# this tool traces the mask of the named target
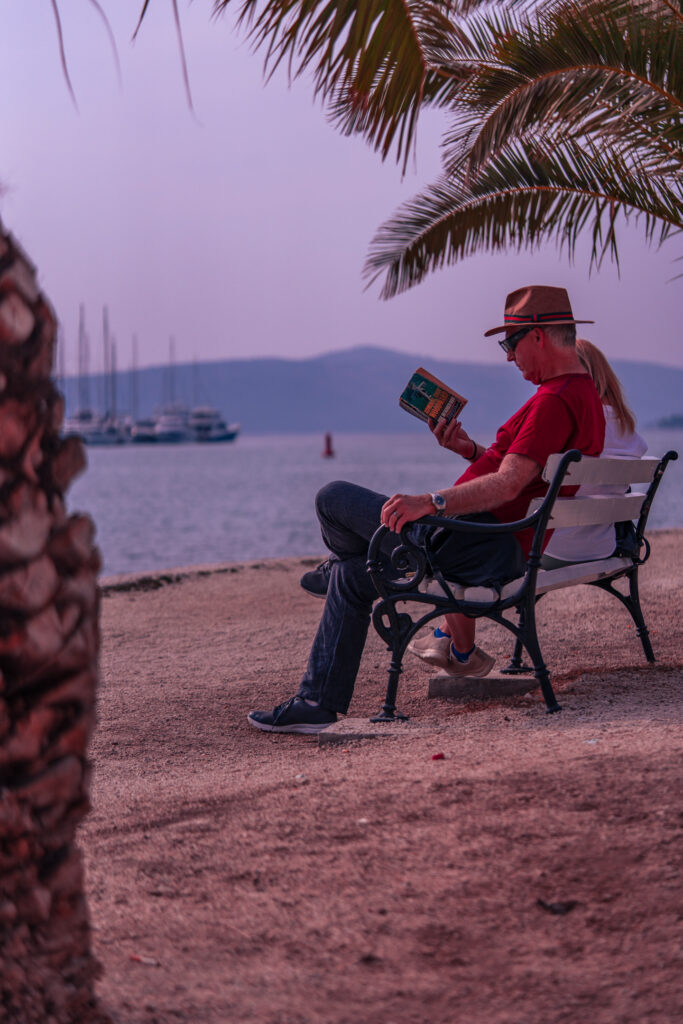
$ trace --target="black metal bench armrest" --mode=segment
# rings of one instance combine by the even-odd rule
[[[573,449],[563,455],[543,501],[532,514],[520,520],[504,523],[487,523],[459,518],[442,517],[430,515],[405,526],[401,532],[401,544],[393,550],[390,561],[391,568],[400,575],[411,574],[407,579],[393,579],[386,574],[384,565],[379,557],[381,544],[389,529],[383,525],[378,528],[371,539],[368,551],[367,566],[381,597],[388,591],[413,591],[427,575],[438,574],[431,560],[432,552],[429,547],[429,542],[417,544],[410,536],[411,528],[417,524],[437,528],[451,532],[472,533],[495,535],[515,533],[528,528],[535,528],[534,535],[527,564],[527,572],[538,568],[542,551],[542,544],[548,520],[568,467],[573,462],[581,461],[581,453]]]

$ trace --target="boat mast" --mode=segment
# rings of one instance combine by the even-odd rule
[[[109,418],[111,412],[110,407],[110,343],[109,334],[108,311],[106,305],[103,308],[103,385],[102,389],[103,395],[103,410],[105,419]]]
[[[112,421],[116,422],[117,410],[117,402],[116,361],[116,338],[112,336],[110,344],[110,363],[111,395],[111,413]]]
[[[174,371],[175,349],[175,341],[173,336],[170,336],[169,341],[169,388],[170,404],[172,407],[175,403],[175,380]]]
[[[63,327],[59,323],[56,333],[56,384],[59,391],[64,393],[66,384],[65,359],[65,337]]]
[[[130,395],[131,413],[132,423],[137,422],[138,416],[138,385],[137,374],[138,346],[137,335],[133,333],[132,340],[132,356],[130,382]]]
[[[84,306],[81,302],[79,309],[78,357],[78,397],[79,411],[83,411],[88,410],[90,406],[89,375],[89,350],[88,339],[85,327],[85,319]]]

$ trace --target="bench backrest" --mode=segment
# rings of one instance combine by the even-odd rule
[[[644,457],[639,459],[625,458],[609,458],[582,456],[581,461],[570,463],[562,483],[571,484],[623,484],[625,488],[632,483],[651,483],[661,460],[653,457]],[[542,476],[546,482],[551,482],[562,458],[562,454],[553,454],[548,457]]]
[[[621,522],[638,519],[647,494],[635,492],[622,497],[597,495],[593,496],[583,495],[567,498],[557,498],[554,504],[547,523],[548,529]],[[541,505],[541,499],[533,499],[529,507],[529,515]]]
[[[590,493],[591,486],[598,488],[604,486],[622,488],[624,492],[633,484],[649,484],[653,480],[661,460],[654,458],[631,459],[623,458],[600,458],[583,456],[581,461],[569,464],[562,484],[583,485],[587,492],[568,497],[558,497],[555,501],[547,524],[549,529],[617,522],[637,519],[647,496],[646,490],[619,494]],[[543,472],[543,479],[550,483],[562,458],[562,454],[552,454],[548,459]],[[530,503],[528,514],[533,513],[542,503],[542,498],[536,498]]]

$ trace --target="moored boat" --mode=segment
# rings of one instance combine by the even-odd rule
[[[194,408],[190,415],[188,424],[190,440],[201,443],[234,441],[239,433],[240,425],[236,423],[227,424],[216,409],[206,406]]]
[[[161,410],[156,420],[155,429],[156,440],[160,443],[180,443],[191,439],[188,422],[189,418],[189,411],[185,406],[179,405],[166,406]]]
[[[65,437],[77,435],[81,437],[86,445],[115,445],[125,443],[126,439],[125,432],[120,424],[114,418],[101,416],[88,409],[82,409],[72,417],[65,420],[63,432]]]
[[[132,424],[130,434],[132,443],[157,443],[156,424],[155,418],[139,419]]]

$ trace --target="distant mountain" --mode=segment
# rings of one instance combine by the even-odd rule
[[[137,372],[138,417],[150,415],[173,393],[177,399],[191,405],[202,404],[217,407],[228,420],[240,422],[244,432],[252,434],[346,432],[397,433],[424,429],[422,425],[399,408],[397,399],[414,369],[421,364],[470,399],[463,415],[469,431],[487,436],[534,392],[515,368],[501,361],[500,365],[478,364],[434,359],[423,355],[409,355],[375,347],[359,347],[302,360],[266,358],[177,365],[171,382],[168,367],[148,367]],[[613,364],[640,425],[649,427],[664,417],[683,412],[683,370],[650,363],[616,360]],[[117,402],[119,412],[131,410],[131,373],[123,371],[117,374]],[[102,410],[104,389],[101,374],[88,378],[91,405]],[[77,408],[77,380],[68,377],[63,385],[69,413]]]

